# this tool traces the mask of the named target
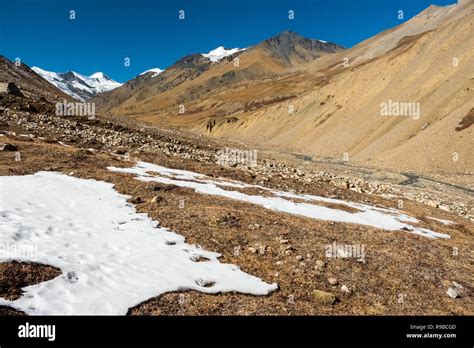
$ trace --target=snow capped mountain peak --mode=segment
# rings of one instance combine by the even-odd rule
[[[140,74],[138,75],[140,76],[144,75],[148,73],[152,73],[152,76],[150,77],[154,77],[158,75],[164,71],[165,70],[163,70],[159,68],[153,68],[148,70],[147,70],[143,72]]]
[[[89,76],[90,78],[103,79],[110,80],[110,78],[102,72],[97,72]]]
[[[226,57],[235,53],[245,50],[245,48],[243,49],[235,48],[231,49],[227,49],[222,46],[220,46],[215,49],[207,53],[201,55],[209,59],[213,62],[217,62]]]
[[[56,73],[49,72],[38,67],[34,66],[30,68],[38,74],[42,74],[40,73],[47,74],[55,74],[56,76]]]
[[[79,100],[83,101],[99,93],[109,91],[123,85],[113,80],[102,72],[96,72],[88,77],[73,71],[69,71],[64,73],[59,73],[47,71],[37,67],[32,67],[33,72],[34,71],[49,82],[64,92]]]

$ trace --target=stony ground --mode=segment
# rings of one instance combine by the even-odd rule
[[[149,300],[129,310],[130,315],[226,315],[235,314],[294,315],[441,314],[473,315],[474,311],[472,268],[472,253],[474,238],[472,194],[468,187],[457,183],[458,188],[440,184],[420,188],[420,178],[404,185],[401,177],[375,178],[372,171],[336,163],[313,163],[309,159],[266,152],[259,158],[257,167],[248,168],[241,166],[227,167],[216,164],[215,153],[227,145],[181,133],[137,127],[118,120],[60,118],[13,108],[1,108],[0,115],[1,143],[11,144],[10,151],[0,151],[0,175],[25,175],[41,170],[53,170],[84,178],[91,178],[113,182],[118,192],[130,195],[138,211],[146,213],[161,224],[186,237],[187,241],[222,254],[221,261],[233,263],[268,282],[277,282],[280,288],[269,296],[259,297],[233,293],[210,295],[194,292],[169,293]],[[403,232],[389,232],[358,225],[320,221],[279,213],[245,203],[198,194],[191,190],[177,187],[139,182],[130,175],[106,171],[106,166],[131,166],[136,158],[173,168],[192,170],[212,176],[229,178],[270,187],[392,207],[400,207],[421,220],[423,226],[452,236],[450,240],[433,240]],[[11,298],[21,293],[21,287],[49,279],[57,275],[55,268],[33,264],[0,263],[1,296]],[[326,258],[325,248],[335,242],[339,244],[364,245],[365,263],[356,259]],[[426,218],[428,216],[450,220],[457,224],[447,226]],[[457,288],[459,295],[456,299],[447,295],[448,288]],[[10,309],[2,308],[0,314],[19,314]],[[330,171],[343,165],[345,173]]]

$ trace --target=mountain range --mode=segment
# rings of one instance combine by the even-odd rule
[[[103,112],[125,116],[139,122],[145,122],[165,128],[176,128],[209,137],[237,141],[256,148],[261,147],[319,157],[326,157],[341,161],[345,158],[360,164],[394,169],[436,173],[467,173],[474,168],[474,156],[471,150],[473,138],[472,130],[474,102],[474,37],[473,32],[474,2],[465,1],[454,5],[444,6],[431,6],[403,24],[372,37],[349,49],[344,49],[338,45],[304,38],[294,32],[284,32],[214,63],[197,54],[185,57],[153,79],[133,79],[119,88],[92,98]],[[405,117],[401,115],[383,116],[382,107],[388,105],[414,105],[420,109],[419,117]]]
[[[431,6],[405,23],[374,36],[349,49],[334,43],[302,37],[293,31],[286,31],[244,49],[219,47],[207,53],[189,54],[165,69],[150,69],[123,84],[114,81],[100,72],[87,77],[74,72],[57,74],[34,68],[37,73],[60,90],[78,99],[94,102],[101,113],[127,117],[136,122],[145,122],[159,127],[185,130],[204,136],[242,142],[248,145],[341,160],[347,157],[354,162],[400,170],[416,170],[422,172],[464,173],[474,167],[474,157],[471,152],[474,99],[474,37],[473,32],[474,2],[465,1],[449,6]],[[418,117],[386,116],[380,111],[383,105],[414,105],[420,110]],[[25,65],[33,85],[43,85]],[[19,81],[20,89],[25,88],[26,81]]]
[[[103,73],[101,72],[97,72],[89,76],[82,75],[73,71],[69,71],[64,73],[59,73],[47,71],[37,67],[32,67],[32,70],[49,82],[65,93],[80,101],[84,101],[97,94],[112,90],[122,85],[115,81]]]
[[[200,98],[207,98],[203,95],[214,96],[236,84],[265,79],[272,79],[284,71],[309,62],[325,55],[341,51],[343,47],[338,44],[303,37],[294,32],[285,31],[262,42],[244,49],[219,47],[205,54],[190,54],[180,59],[154,78],[147,76],[140,75],[127,82],[119,88],[96,96],[92,100],[103,110],[129,115],[140,109],[142,104],[147,104],[153,110],[152,114],[171,106],[176,110],[176,106]],[[189,109],[187,113],[196,111]],[[227,105],[232,101],[228,100]]]

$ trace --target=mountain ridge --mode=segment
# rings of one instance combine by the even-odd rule
[[[73,71],[69,71],[62,73],[58,73],[45,70],[35,66],[30,68],[46,80],[67,94],[80,101],[84,101],[97,94],[108,91],[109,91],[122,85],[115,81],[102,72],[97,72],[89,76],[86,76]]]
[[[236,49],[227,50],[223,47],[215,49],[206,54],[196,53],[189,54],[179,59],[152,80],[138,76],[128,81],[122,86],[112,91],[98,95],[92,99],[104,111],[113,112],[113,108],[130,108],[133,104],[138,103],[178,87],[183,84],[192,81],[211,70],[207,75],[212,80],[214,72],[220,71],[222,66],[229,64],[238,64],[243,68],[239,69],[237,78],[245,78],[250,79],[273,75],[288,68],[303,64],[327,54],[343,50],[343,47],[333,43],[306,38],[294,32],[285,31],[273,37],[243,49]],[[224,79],[232,79],[232,72],[223,70]],[[272,42],[279,37],[281,42],[276,42],[269,48],[267,41]],[[214,56],[215,51],[219,49],[219,54],[215,54],[217,61],[213,61],[208,55]],[[210,86],[215,85],[214,81],[209,81]],[[231,74],[225,75],[227,71]],[[236,63],[235,58],[239,58]]]
[[[323,55],[315,59],[307,50],[308,43],[298,44],[291,32],[284,32],[236,54],[240,65],[234,66],[235,56],[207,68],[205,72],[163,91],[132,94],[107,110],[112,113],[166,128],[176,128],[207,136],[242,142],[258,147],[266,146],[318,156],[340,158],[346,153],[362,164],[404,169],[413,168],[420,171],[467,171],[474,166],[474,160],[467,150],[473,127],[465,128],[459,126],[461,121],[473,107],[473,80],[468,77],[472,75],[474,58],[467,48],[474,47],[472,31],[473,2],[456,5],[428,8],[397,27],[383,31],[351,48]],[[421,113],[419,120],[398,117],[381,117],[380,107],[390,99],[396,102],[421,104]],[[452,153],[457,153],[467,160],[453,163]],[[443,161],[433,162],[436,153],[442,154]],[[292,48],[292,55],[286,56],[286,48]],[[416,149],[417,157],[406,157]],[[293,39],[292,44],[287,44],[287,38]],[[454,57],[459,64],[454,66]]]

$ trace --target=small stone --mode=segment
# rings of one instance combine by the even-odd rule
[[[313,293],[313,297],[319,301],[325,304],[330,305],[334,304],[336,302],[336,298],[334,294],[325,291],[319,290],[314,290]]]
[[[275,263],[278,267],[279,266],[283,265],[283,261],[278,261]]]
[[[280,242],[280,244],[288,244],[289,242],[289,241],[285,239],[281,239]]]
[[[153,203],[158,203],[164,200],[163,199],[161,196],[156,196],[152,198],[150,202]]]
[[[458,289],[454,287],[450,287],[447,291],[447,295],[452,298],[457,298],[459,297],[459,293]]]
[[[248,250],[250,253],[255,254],[257,251],[257,249],[253,247],[249,247]]]
[[[317,260],[315,264],[315,269],[321,272],[322,271],[323,271],[325,264],[322,260]]]
[[[299,255],[297,256],[296,257],[297,262],[298,261],[302,261],[303,260],[303,256]]]
[[[329,284],[334,285],[332,286],[338,285],[338,281],[337,279],[333,277],[329,277],[328,280]]]
[[[346,285],[342,285],[341,287],[341,291],[344,293],[349,294],[351,293],[351,291]]]

